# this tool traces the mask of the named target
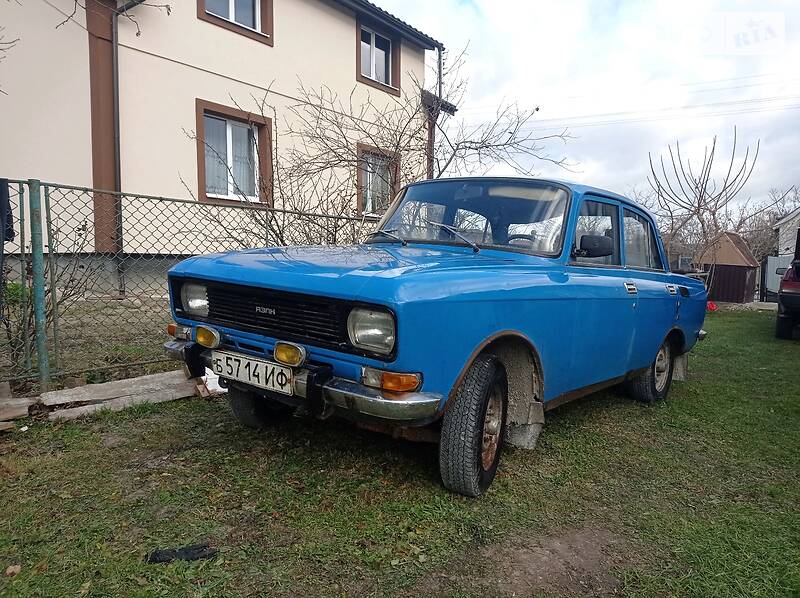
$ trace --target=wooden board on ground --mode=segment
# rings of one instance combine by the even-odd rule
[[[14,424],[12,422],[6,421],[0,421],[0,432],[10,431],[14,428]]]
[[[40,402],[47,406],[55,406],[73,403],[83,404],[88,403],[98,403],[128,397],[147,395],[162,391],[169,392],[174,388],[179,388],[188,392],[184,396],[191,396],[194,392],[195,381],[187,380],[182,369],[170,372],[155,374],[129,379],[99,384],[94,384],[68,389],[43,393],[40,398]]]
[[[103,410],[114,411],[119,411],[132,406],[144,403],[160,403],[194,396],[196,392],[195,383],[191,380],[183,380],[184,384],[128,396],[108,400],[101,403],[93,403],[76,407],[53,411],[47,416],[50,421],[70,420]]]
[[[29,407],[36,402],[35,398],[4,398],[0,400],[0,421],[17,419],[27,417]]]

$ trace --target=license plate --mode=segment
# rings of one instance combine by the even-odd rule
[[[240,354],[221,351],[213,351],[211,360],[212,370],[221,377],[242,382],[253,386],[287,395],[292,395],[292,370],[287,367],[268,361],[247,356]]]

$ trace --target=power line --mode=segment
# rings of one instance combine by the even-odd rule
[[[692,83],[675,83],[674,87],[694,87],[729,81],[739,81],[749,79],[755,79],[769,77],[781,77],[780,73],[766,73],[761,75],[748,75],[741,77],[732,77],[725,79],[710,79],[706,81],[699,81]],[[734,89],[743,89],[749,87],[758,87],[766,85],[777,85],[788,82],[800,81],[800,79],[795,78],[787,79],[784,78],[776,81],[768,81],[746,85],[716,87],[711,89],[699,89],[691,93],[703,93],[717,91],[726,91]],[[484,102],[475,102],[458,110],[462,113],[471,112],[489,112],[484,106],[497,105],[493,102],[488,101]],[[589,93],[561,97],[559,100],[568,100],[580,98],[594,97],[596,94]],[[653,81],[630,89],[644,89],[658,84],[658,81]]]
[[[658,117],[653,117],[622,119],[590,122],[578,123],[573,124],[567,123],[560,126],[541,127],[535,123],[520,130],[523,132],[542,131],[549,131],[580,128],[586,127],[616,125],[633,124],[648,122],[656,122],[669,120],[703,118],[722,116],[754,114],[756,113],[786,111],[800,109],[800,104],[780,106],[755,108],[729,111],[694,113],[696,114],[681,114],[665,115]]]
[[[637,114],[693,110],[703,108],[710,108],[764,103],[769,102],[800,99],[800,95],[784,95],[761,98],[751,98],[721,102],[715,102],[700,104],[688,104],[683,106],[623,111],[603,113],[597,113],[538,120],[535,124],[546,124],[552,122],[565,123],[563,122],[595,118],[614,117]]]

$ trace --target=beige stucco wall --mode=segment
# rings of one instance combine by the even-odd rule
[[[396,102],[394,96],[356,82],[356,25],[355,16],[320,0],[274,0],[274,46],[270,47],[197,18],[195,0],[171,4],[174,12],[169,16],[154,10],[139,11],[140,37],[135,36],[135,27],[129,22],[120,21],[121,124],[123,189],[145,193],[182,197],[188,197],[184,182],[195,195],[197,191],[197,162],[195,141],[190,138],[196,127],[195,102],[197,98],[258,112],[257,101],[263,99],[277,110],[277,127],[285,127],[290,116],[286,108],[294,102],[299,84],[316,90],[325,85],[346,100],[355,87],[354,103],[364,102],[368,93],[374,102]],[[412,89],[412,76],[422,81],[424,74],[424,51],[403,43],[401,58],[401,88]]]
[[[0,93],[0,176],[12,178],[35,178],[77,185],[91,185],[92,177],[90,122],[88,41],[83,11],[76,13],[75,20],[57,27],[71,10],[72,0],[26,0],[22,2],[0,2],[0,26],[6,41],[19,38],[19,42],[7,52],[5,59],[0,62],[0,87],[6,94]]]
[[[369,97],[379,106],[397,102],[395,96],[356,82],[356,16],[322,0],[274,0],[274,46],[269,46],[197,18],[197,0],[171,2],[171,15],[151,7],[137,7],[133,12],[139,25],[120,17],[120,115],[122,188],[124,192],[190,199],[197,196],[197,147],[193,136],[196,128],[196,98],[260,113],[257,102],[263,99],[275,108],[278,133],[288,127],[299,84],[311,89],[326,87],[357,106]],[[0,25],[6,26],[6,36],[22,38],[0,65],[0,85],[9,95],[0,95],[0,176],[27,178],[92,187],[91,122],[88,42],[83,9],[78,10],[72,20],[55,29],[72,10],[73,0],[26,0],[21,4],[0,0]],[[232,248],[228,239],[218,240],[218,232],[201,211],[177,204],[161,204],[123,199],[124,249],[130,252],[163,253],[189,253]],[[93,226],[93,196],[54,191],[54,225],[65,239]],[[408,93],[424,78],[424,51],[408,43],[401,44],[401,88]],[[91,229],[79,250],[92,251],[94,238]]]

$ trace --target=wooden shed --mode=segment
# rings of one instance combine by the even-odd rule
[[[722,302],[747,303],[754,301],[759,264],[745,241],[739,234],[732,232],[722,232],[703,255],[699,263],[703,270],[709,272],[709,299]]]

